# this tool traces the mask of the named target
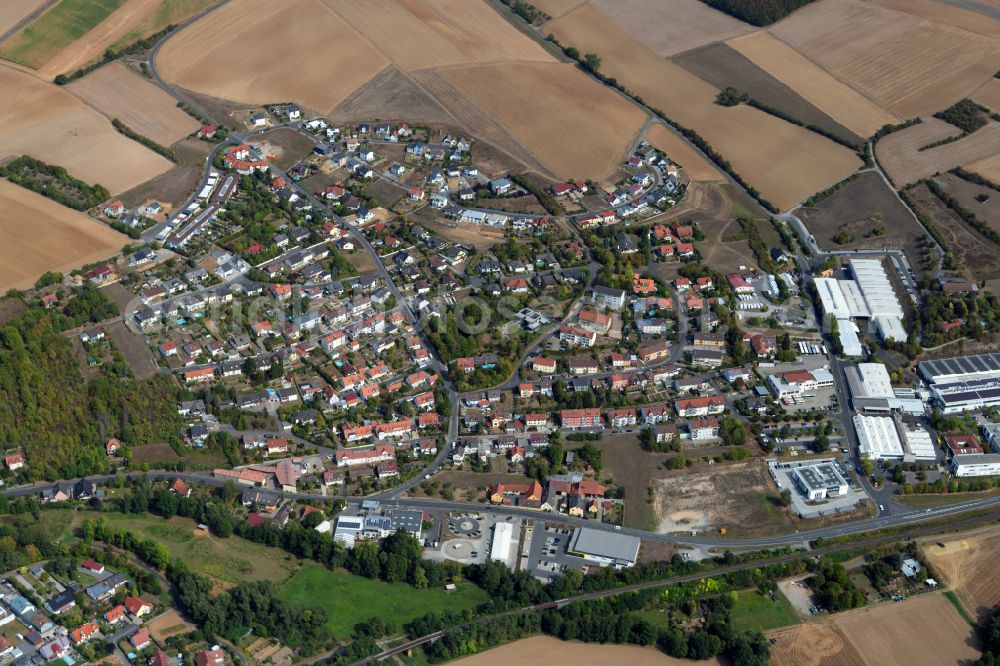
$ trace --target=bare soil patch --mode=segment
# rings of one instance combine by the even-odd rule
[[[805,7],[770,28],[771,33],[797,50],[806,57],[882,107],[903,118],[927,114],[943,109],[967,95],[992,76],[1000,66],[1000,40],[857,0],[820,0]]]
[[[807,226],[821,247],[825,249],[874,249],[889,248],[903,250],[914,270],[920,270],[922,266],[920,247],[918,241],[926,232],[904,205],[888,187],[876,172],[865,172],[811,208],[798,208],[795,213]],[[855,238],[851,242],[840,244],[833,240],[843,230]],[[867,238],[863,236],[876,226],[882,226],[886,230],[884,234]]]
[[[420,223],[426,226],[428,230],[448,240],[466,246],[474,247],[480,251],[487,249],[502,241],[505,236],[494,230],[487,230],[477,226],[461,224],[454,227],[435,220],[421,219]]]
[[[276,3],[265,0],[245,0],[230,3],[180,31],[163,46],[157,58],[160,73],[167,80],[193,91],[246,104],[263,104],[294,100],[306,108],[323,113],[335,107],[386,66],[386,60],[321,0],[294,0]]]
[[[851,151],[807,130],[746,105],[723,107],[714,102],[719,89],[674,63],[665,60],[633,38],[594,9],[585,5],[546,26],[564,44],[574,46],[582,52],[596,52],[603,58],[602,72],[613,77],[678,123],[694,129],[730,162],[739,174],[763,193],[764,197],[783,210],[790,208],[816,191],[821,190],[861,165],[860,159]]]
[[[935,576],[952,587],[970,614],[980,622],[985,622],[993,610],[1000,602],[1000,573],[995,565],[997,548],[1000,548],[1000,532],[994,529],[977,534],[949,541],[927,540],[922,543],[922,552]]]
[[[52,164],[63,166],[73,175],[87,182],[101,184],[113,193],[121,192],[167,171],[172,166],[169,161],[114,130],[108,119],[86,105],[70,93],[13,67],[0,66],[0,97],[8,101],[0,113],[0,158],[27,154]]]
[[[1000,123],[991,122],[975,132],[956,141],[925,150],[918,150],[933,142],[959,134],[960,130],[949,124],[934,118],[925,118],[923,122],[887,136],[877,143],[876,152],[880,163],[898,187],[929,176],[947,171],[957,166],[965,166],[1000,155]]]
[[[41,274],[47,271],[65,272],[112,255],[129,242],[129,238],[78,212],[60,205],[40,195],[5,180],[0,180],[0,235],[5,240],[0,246],[0,293],[4,293],[10,288],[29,288]]]
[[[700,465],[696,468],[671,473],[665,478],[655,482],[655,507],[659,522],[657,531],[663,533],[697,531],[717,531],[724,527],[728,534],[750,535],[790,530],[792,524],[787,511],[776,504],[778,494],[763,460],[756,459],[745,462],[714,465]]]
[[[946,248],[952,252],[959,265],[965,267],[976,281],[1000,278],[1000,262],[995,261],[1000,248],[967,225],[935,196],[926,185],[922,184],[909,191],[911,197],[922,212],[930,217],[944,238]]]
[[[118,62],[114,62],[98,69],[71,84],[67,88],[91,106],[111,119],[117,118],[133,130],[166,147],[198,129],[200,125],[195,119],[177,107],[175,99],[159,87]]]
[[[693,181],[708,182],[724,180],[724,176],[710,161],[667,126],[657,123],[650,128],[645,137],[650,144],[666,153],[669,159],[683,168],[686,175]]]
[[[154,640],[162,644],[167,638],[188,632],[196,627],[182,618],[176,610],[171,609],[152,620],[147,625]]]
[[[133,462],[137,464],[163,462],[173,462],[181,459],[169,444],[163,443],[158,444],[149,444],[132,447]]]
[[[324,0],[344,21],[361,34],[390,61],[404,71],[463,64],[493,62],[553,62],[553,57],[538,44],[501,17],[489,3],[481,1],[421,0]]]
[[[274,162],[278,168],[285,170],[312,153],[315,143],[312,139],[293,129],[287,128],[279,128],[264,135],[253,143],[262,147],[269,160]]]
[[[558,178],[589,178],[601,181],[620,164],[625,152],[645,122],[646,114],[609,89],[593,81],[574,66],[566,63],[533,63],[529,64],[471,66],[442,70],[441,74],[481,109],[482,114],[492,116]]]
[[[727,44],[758,66],[788,86],[810,104],[858,136],[867,137],[884,125],[898,122],[899,118],[884,110],[856,91],[838,80],[785,43],[766,32],[760,31],[730,40]],[[805,122],[812,122],[809,118],[801,117]],[[824,128],[823,123],[813,123]],[[793,116],[800,117],[793,112]]]
[[[591,4],[639,41],[661,56],[670,56],[714,42],[722,41],[752,31],[753,27],[696,0],[673,0],[667,3],[660,0],[594,0]]]
[[[775,666],[865,666],[866,662],[849,643],[841,631],[828,622],[802,624],[771,631],[767,635],[773,642],[770,646],[771,663]]]

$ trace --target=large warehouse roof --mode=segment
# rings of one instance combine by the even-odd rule
[[[861,363],[854,367],[847,367],[846,372],[853,397],[891,398],[895,396],[888,372],[885,366],[879,363]]]
[[[838,280],[831,278],[816,278],[814,282],[821,300],[823,311],[826,316],[833,315],[839,319],[845,319],[850,317],[850,310]]]
[[[870,416],[856,415],[853,419],[859,442],[859,449],[862,454],[868,453],[872,459],[893,458],[901,458],[903,454],[903,448],[894,421],[891,417]]]
[[[928,382],[935,383],[949,383],[957,380],[970,379],[986,376],[1000,375],[1000,353],[956,357],[927,361],[919,363],[919,371]]]
[[[499,522],[494,525],[493,532],[493,539],[490,552],[490,559],[501,561],[506,563],[509,558],[512,535],[512,527],[511,523],[505,522]]]
[[[610,533],[605,531],[588,528],[578,528],[571,538],[569,546],[569,551],[622,562],[635,563],[640,545],[640,539],[632,536]]]

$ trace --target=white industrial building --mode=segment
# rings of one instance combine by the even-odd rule
[[[861,350],[855,331],[845,324],[852,318],[870,319],[883,339],[889,341],[906,342],[907,336],[903,323],[903,309],[881,261],[877,259],[851,259],[850,268],[853,279],[816,278],[815,283],[825,316],[833,315],[838,321],[841,343],[847,356],[861,356]]]
[[[885,416],[867,416],[858,414],[853,417],[853,422],[859,441],[859,450],[862,455],[866,454],[873,460],[902,460],[904,456],[903,446],[893,418]]]
[[[802,494],[810,501],[819,500],[846,494],[850,486],[849,482],[830,460],[821,460],[795,467],[789,474]]]
[[[904,462],[911,462],[927,460],[931,461],[936,460],[936,452],[933,440],[929,432],[925,428],[918,426],[911,428],[904,428],[902,432],[905,451],[904,452]]]
[[[924,402],[910,389],[894,390],[886,367],[879,363],[862,363],[844,369],[855,411],[867,413],[886,413],[897,411],[913,415],[924,415]]]
[[[953,455],[951,462],[951,470],[953,475],[957,477],[996,476],[1000,475],[1000,454],[991,454]]]
[[[992,451],[996,453],[1000,453],[1000,424],[994,423],[983,425],[982,430],[983,439],[989,444]]]
[[[511,523],[507,522],[497,522],[493,528],[493,537],[489,555],[490,559],[509,564],[509,559],[513,533],[513,528]]]

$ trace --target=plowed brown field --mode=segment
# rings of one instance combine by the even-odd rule
[[[0,96],[5,102],[0,109],[0,158],[28,154],[52,164],[63,166],[73,175],[91,183],[99,183],[114,193],[119,193],[169,170],[172,166],[171,162],[115,131],[107,118],[84,104],[70,93],[29,74],[7,66],[0,66]]]
[[[0,235],[4,240],[0,245],[0,293],[9,289],[30,287],[41,274],[47,271],[67,271],[112,255],[129,242],[129,238],[80,213],[6,180],[0,179]]]
[[[563,44],[574,46],[582,52],[597,52],[603,59],[602,71],[643,97],[645,101],[681,124],[694,129],[730,162],[737,172],[780,209],[788,209],[817,191],[825,188],[861,166],[861,161],[853,152],[803,128],[791,124],[749,106],[723,107],[715,104],[717,89],[679,66],[662,58],[635,40],[590,6],[584,6],[546,25],[544,30],[553,32]]]
[[[405,71],[435,67],[491,62],[554,62],[553,57],[536,43],[505,20],[486,2],[461,0],[324,0],[344,21],[361,34],[399,68]]]
[[[916,664],[957,664],[972,663],[980,655],[973,630],[942,594],[928,593],[897,603],[887,603],[837,614],[820,622],[814,622],[774,631],[766,635],[775,642],[770,646],[771,662],[775,666],[912,666]]]
[[[201,124],[176,106],[176,100],[159,87],[117,61],[100,68],[67,86],[69,90],[109,118],[117,118],[137,132],[163,145],[168,146],[184,136],[198,129]]]
[[[882,107],[901,117],[909,118],[939,111],[971,93],[1000,69],[1000,40],[941,23],[936,23],[859,0],[821,0],[803,8],[770,28],[771,33],[838,78]]]
[[[670,159],[680,165],[691,180],[708,182],[724,180],[724,177],[712,163],[671,130],[660,124],[656,124],[647,133],[646,140],[656,148],[665,152]]]
[[[897,186],[901,186],[937,173],[947,171],[957,166],[965,166],[1000,154],[1000,123],[991,122],[974,133],[959,140],[926,150],[918,149],[941,139],[959,134],[960,130],[949,124],[935,118],[924,118],[922,123],[886,136],[877,144],[876,151],[880,163]]]
[[[386,60],[321,0],[291,0],[280,2],[268,0],[235,0],[185,28],[163,46],[156,59],[160,73],[167,81],[192,91],[249,105],[294,100],[308,109],[322,113],[329,111],[375,75],[387,64]]]
[[[607,88],[596,84],[574,66],[566,63],[538,63],[534,64],[496,64],[441,69],[440,74],[478,106],[484,115],[491,115],[522,145],[559,178],[581,177],[603,179],[625,158],[624,152],[648,118],[642,111]]]
[[[593,0],[591,4],[599,11],[607,16],[637,40],[662,56],[669,56],[714,42],[750,32],[755,28],[696,0]]]
[[[861,137],[869,136],[882,126],[899,122],[899,118],[881,108],[819,67],[786,44],[763,30],[730,40],[728,44],[754,63],[791,88],[805,99],[839,123]]]

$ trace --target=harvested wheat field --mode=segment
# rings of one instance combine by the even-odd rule
[[[590,0],[533,0],[532,5],[552,18],[557,18],[583,4],[585,4]]]
[[[1000,153],[996,153],[990,157],[974,162],[967,164],[965,168],[978,174],[994,182],[1000,182]]]
[[[163,145],[167,146],[198,129],[200,125],[195,119],[177,107],[175,99],[158,86],[134,72],[119,62],[114,62],[98,69],[67,86],[69,90],[109,118],[117,118],[137,132]]]
[[[10,288],[29,288],[41,274],[47,271],[68,271],[112,255],[130,241],[129,237],[118,233],[81,213],[65,207],[27,189],[0,179],[0,234],[5,240],[0,246],[0,292],[5,292]]]
[[[353,29],[359,32],[399,68],[405,71],[444,66],[486,62],[554,62],[553,57],[534,41],[512,26],[484,0],[323,0]]]
[[[972,32],[1000,38],[1000,5],[986,1],[975,0],[971,3],[960,0],[869,0],[875,4],[914,15],[921,18],[962,28]]]
[[[48,0],[4,0],[0,5],[0,36],[4,35],[18,25],[18,23],[26,18],[45,4]]]
[[[724,180],[724,176],[712,163],[678,135],[662,124],[655,124],[650,129],[645,137],[648,142],[656,148],[666,153],[669,159],[683,167],[685,173],[692,181],[703,182],[708,182]]]
[[[293,100],[310,110],[324,113],[336,106],[388,64],[383,57],[320,0],[293,0],[282,2],[267,0],[234,0],[183,29],[163,45],[156,60],[160,74],[167,81],[194,92],[251,105]]]
[[[45,78],[51,79],[60,74],[69,74],[84,66],[100,60],[108,48],[119,48],[143,37],[154,33],[171,23],[177,23],[212,4],[213,0],[128,0],[96,26],[74,42],[56,54],[39,69],[39,74]]]
[[[925,150],[919,149],[936,141],[959,134],[960,130],[949,124],[934,118],[925,118],[922,123],[886,136],[877,144],[876,153],[880,163],[897,186],[901,186],[937,173],[947,171],[957,166],[965,166],[1000,154],[1000,123],[991,122],[972,134],[947,144]]]
[[[714,103],[718,89],[640,44],[590,6],[584,6],[545,26],[545,30],[554,32],[563,44],[574,46],[582,52],[598,52],[603,60],[602,71],[613,77],[680,124],[694,129],[731,163],[736,171],[781,210],[787,210],[816,191],[824,189],[861,166],[861,160],[851,151],[819,135],[746,105],[723,107]]]
[[[820,0],[801,9],[768,29],[771,33],[835,76],[885,109],[903,118],[909,118],[941,110],[969,94],[1000,69],[1000,40],[944,24],[934,22],[858,0]]]
[[[754,27],[715,9],[698,0],[593,0],[591,4],[640,42],[662,56],[669,56],[714,42],[721,41],[753,31]]]
[[[536,63],[532,64],[494,64],[442,69],[440,74],[480,108],[484,115],[490,115],[559,179],[575,177],[602,179],[612,172],[625,157],[625,152],[646,121],[645,113],[609,89],[594,82],[569,63]]]
[[[1000,113],[1000,79],[992,78],[972,95],[971,99],[977,103],[990,109],[991,111]]]
[[[582,643],[570,641],[564,641],[548,636],[531,636],[452,662],[457,666],[507,666],[511,664],[535,663],[572,664],[576,666],[605,666],[609,664],[629,664],[633,666],[717,666],[721,663],[716,659],[696,661],[671,657],[655,649],[628,645]]]
[[[52,164],[63,166],[73,175],[90,183],[99,183],[113,193],[119,193],[163,173],[173,167],[172,163],[136,142],[116,132],[108,119],[86,105],[70,93],[27,73],[0,65],[0,97],[7,102],[0,110],[0,159],[27,154]]]
[[[1000,571],[996,565],[996,554],[1000,544],[1000,531],[991,529],[959,539],[943,542],[943,548],[938,540],[927,540],[922,543],[922,551],[934,575],[948,584],[954,590],[965,607],[973,617],[985,622],[995,607],[1000,604]]]
[[[927,593],[900,603],[887,603],[837,614],[823,620],[768,632],[767,637],[776,641],[770,646],[771,662],[774,666],[911,666],[915,664],[949,664],[972,663],[980,655],[973,630],[941,593]]]
[[[727,44],[764,70],[791,88],[805,99],[839,123],[861,137],[868,137],[884,125],[897,123],[900,119],[884,110],[854,90],[838,80],[783,42],[763,30],[730,40]]]

